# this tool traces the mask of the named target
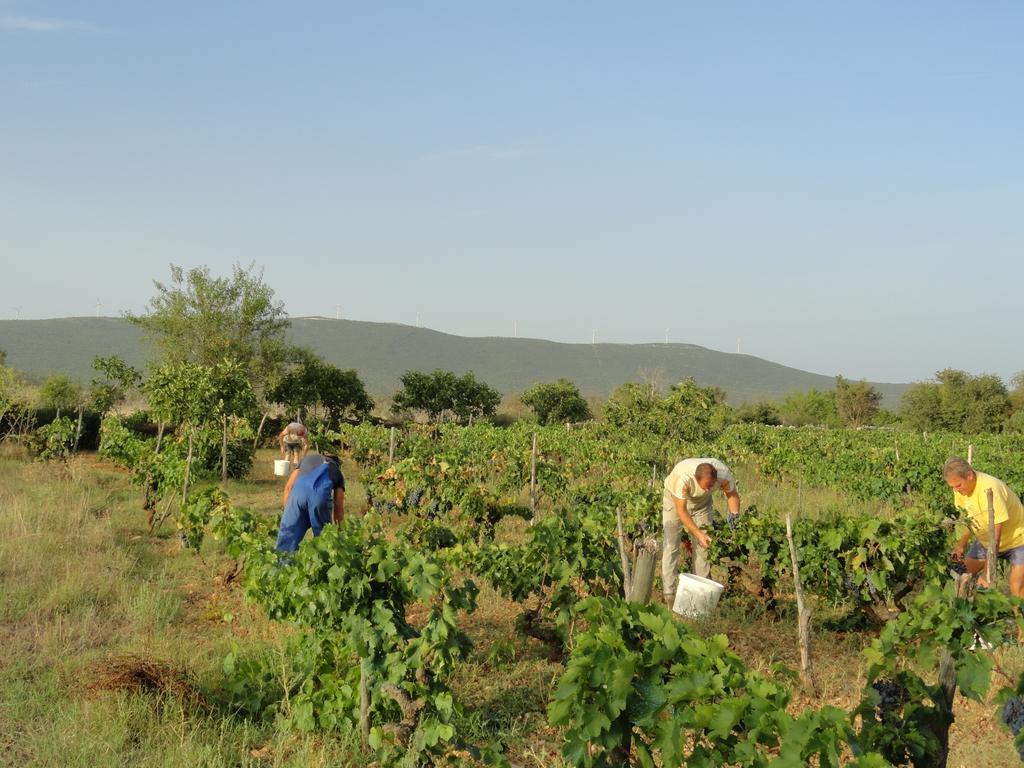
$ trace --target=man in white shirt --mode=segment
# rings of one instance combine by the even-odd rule
[[[662,574],[663,589],[666,603],[671,604],[674,600],[678,579],[678,567],[681,538],[684,529],[689,534],[693,556],[693,574],[707,578],[711,574],[706,551],[711,540],[705,531],[711,524],[713,512],[713,491],[718,488],[725,494],[730,515],[738,515],[740,511],[740,498],[733,474],[722,461],[712,458],[690,458],[677,463],[664,482],[663,505],[663,526],[664,532]]]

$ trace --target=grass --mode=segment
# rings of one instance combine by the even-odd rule
[[[233,563],[210,541],[199,558],[181,550],[170,525],[152,535],[147,529],[137,490],[129,486],[125,475],[84,454],[64,468],[31,463],[23,455],[0,454],[0,740],[0,766],[352,766],[369,764],[352,733],[303,735],[274,723],[247,720],[222,707],[223,659],[235,646],[252,653],[276,653],[289,632],[243,601],[237,583],[224,583]],[[502,741],[515,764],[535,768],[560,765],[561,734],[546,724],[545,707],[562,671],[536,642],[518,636],[514,627],[518,608],[482,585],[477,612],[462,620],[475,649],[450,682],[464,709],[456,727],[469,742]],[[752,604],[738,598],[724,602],[713,620],[696,625],[701,634],[724,633],[749,666],[769,674],[774,664],[799,665],[792,607],[783,601],[780,621],[771,622]],[[864,683],[865,665],[860,654],[870,635],[822,630],[830,608],[819,604],[815,618],[814,664],[820,694],[795,693],[793,706],[853,706]],[[1017,760],[1008,732],[997,724],[994,700],[978,703],[957,698],[950,765],[983,768],[1013,765]],[[741,474],[744,502],[781,512],[792,507],[808,515],[857,505],[826,489],[794,491]],[[270,474],[271,452],[261,452],[252,479],[229,484],[233,499],[266,515],[278,515],[281,481]],[[159,672],[147,686],[137,687],[113,685],[126,658]],[[1024,651],[1012,645],[994,652],[1001,666],[1014,676],[1024,669]],[[359,515],[366,500],[350,467],[347,509]],[[522,534],[516,521],[510,521],[508,537]]]

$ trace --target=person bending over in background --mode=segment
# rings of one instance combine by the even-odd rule
[[[678,581],[678,568],[681,537],[684,527],[689,536],[693,554],[693,574],[706,578],[711,574],[706,552],[711,539],[704,530],[711,525],[713,512],[713,491],[718,488],[725,494],[730,515],[738,515],[740,511],[740,498],[733,475],[725,463],[713,458],[690,458],[677,463],[664,482],[662,518],[664,535],[662,571],[663,590],[666,603],[671,605],[674,600]]]
[[[990,545],[987,496],[985,491],[992,490],[995,526],[995,550],[999,559],[1008,561],[1010,565],[1009,581],[1011,593],[1018,597],[1024,597],[1024,508],[1018,496],[1002,481],[986,473],[978,472],[963,458],[953,457],[946,461],[943,470],[944,479],[952,489],[954,506],[967,512],[967,529],[950,555],[955,562],[964,562],[967,572],[974,576],[986,567],[987,549]],[[979,578],[979,584],[990,587],[983,572]],[[966,548],[973,537],[973,544]]]
[[[314,536],[318,536],[325,525],[332,522],[339,523],[343,520],[345,483],[337,456],[312,453],[303,458],[298,468],[292,472],[286,485],[282,501],[284,507],[276,545],[278,552],[295,552],[307,530],[312,529]]]
[[[306,453],[308,446],[308,430],[301,422],[295,421],[288,424],[279,434],[279,443],[282,455],[294,464],[298,463]]]

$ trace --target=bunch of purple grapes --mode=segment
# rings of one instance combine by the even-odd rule
[[[1024,729],[1024,698],[1014,696],[1008,699],[1003,707],[1002,716],[1003,720],[1011,730],[1015,737]],[[1024,761],[1024,743],[1015,746],[1022,761]]]
[[[893,680],[881,679],[872,683],[872,688],[878,693],[880,700],[878,707],[880,718],[889,719],[910,699],[905,686]]]

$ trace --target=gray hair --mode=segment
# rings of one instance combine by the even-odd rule
[[[946,480],[951,477],[965,478],[974,473],[973,467],[963,458],[954,456],[948,459],[943,466],[943,476]]]

